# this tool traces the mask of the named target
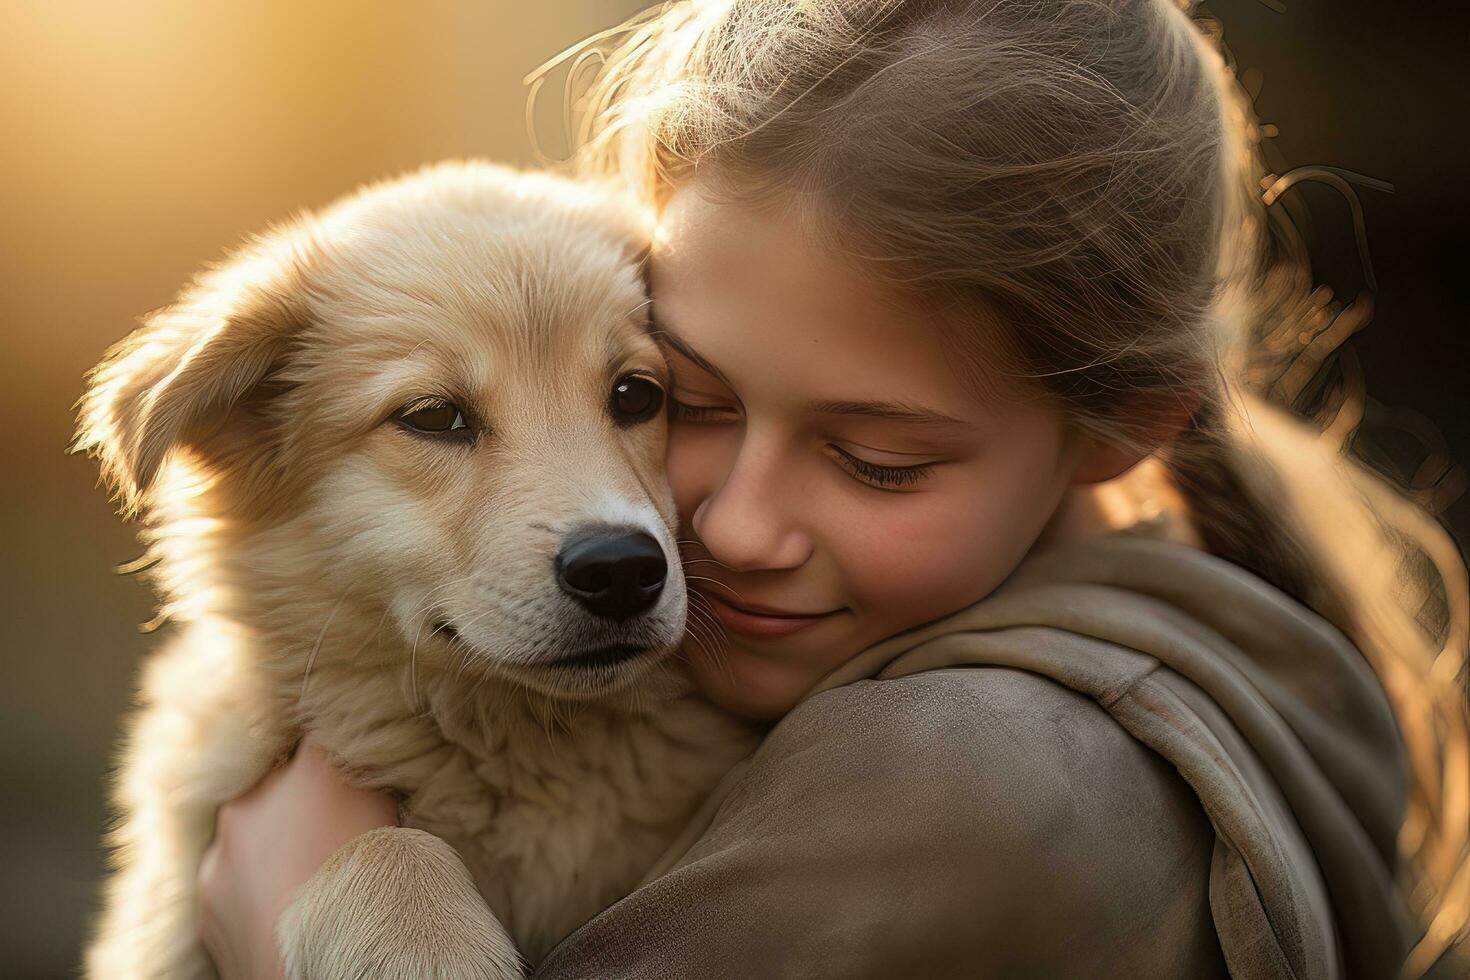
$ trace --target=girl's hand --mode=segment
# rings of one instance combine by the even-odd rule
[[[290,763],[266,776],[253,790],[221,807],[218,813],[215,838],[202,859],[199,875],[200,935],[223,980],[283,976],[274,927],[298,890],[334,851],[360,834],[379,827],[399,824],[397,803],[385,794],[348,785],[325,751],[309,742],[301,744]]]

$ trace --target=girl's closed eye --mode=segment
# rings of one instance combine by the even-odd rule
[[[830,448],[839,465],[858,481],[888,492],[904,492],[913,490],[931,475],[940,462],[936,460],[921,463],[897,465],[874,462],[835,444],[829,444]]]
[[[666,332],[660,330],[657,334],[671,370],[671,384],[667,396],[670,422],[717,423],[738,421],[741,413],[739,400],[710,366],[691,351],[681,342]]]
[[[676,388],[668,394],[668,405],[671,421],[701,423],[724,423],[736,421],[740,418],[739,408],[727,402],[722,402],[715,396],[690,393]]]

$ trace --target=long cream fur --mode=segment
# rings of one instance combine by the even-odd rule
[[[617,426],[607,409],[613,382],[631,372],[663,380],[664,363],[647,333],[639,267],[647,230],[607,190],[480,164],[448,164],[365,189],[318,215],[304,215],[251,241],[106,355],[82,401],[78,448],[95,454],[128,513],[141,518],[172,638],[147,662],[115,785],[114,867],[85,971],[93,978],[208,977],[214,970],[197,939],[195,875],[219,805],[249,788],[305,734],[336,754],[360,783],[402,794],[406,828],[360,837],[311,880],[278,929],[292,976],[512,976],[636,883],[716,779],[749,747],[753,732],[694,697],[676,656],[687,608],[663,474],[664,422]],[[597,621],[556,589],[551,561],[568,533],[595,524],[640,528],[658,539],[670,561],[669,581],[656,607],[622,625]],[[424,395],[453,399],[483,426],[473,444],[446,444],[405,432],[392,413]],[[571,668],[552,660],[614,643],[646,650],[616,667]]]

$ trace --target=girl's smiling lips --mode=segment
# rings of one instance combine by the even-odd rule
[[[787,636],[830,618],[843,610],[839,609],[817,614],[799,613],[746,603],[736,604],[728,600],[713,595],[708,591],[700,590],[700,595],[706,599],[715,618],[729,632],[755,638],[774,638]]]

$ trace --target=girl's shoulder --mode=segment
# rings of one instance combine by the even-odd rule
[[[1206,892],[1214,834],[1197,797],[1173,767],[1131,736],[1096,701],[1026,670],[979,666],[933,670],[890,679],[859,681],[811,698],[795,709],[769,738],[744,779],[751,833],[763,833],[783,824],[818,821],[832,834],[850,834],[855,851],[880,842],[909,851],[905,860],[933,864],[929,885],[935,896],[989,902],[1003,899],[1015,915],[1010,929],[1034,930],[1085,911],[1102,930],[1158,899],[1157,916],[1208,916]]]
[[[1139,819],[1146,816],[1161,835],[1158,846],[1166,851],[1188,850],[1209,834],[1199,802],[1175,769],[1128,733],[1096,701],[1037,673],[1004,667],[968,666],[924,671],[890,679],[858,681],[814,696],[794,709],[769,736],[747,778],[792,780],[837,794],[858,797],[871,793],[886,819],[952,823],[954,830],[984,828],[988,836],[968,835],[966,843],[986,851],[1018,853],[1068,842],[1080,850],[1114,850],[1123,839],[1138,842]]]
[[[811,697],[787,715],[734,777],[696,840],[678,860],[570,936],[536,972],[540,980],[620,976],[798,976],[810,978],[1029,976],[1225,976],[1207,894],[1214,834],[1186,786],[1085,698],[1026,671],[976,666],[851,684]]]
[[[802,721],[797,757],[840,759],[857,752],[872,757],[848,763],[875,782],[908,780],[907,790],[916,801],[967,794],[967,809],[1004,811],[979,818],[986,839],[969,841],[967,853],[1048,880],[1067,899],[1079,897],[1077,881],[1125,882],[1140,889],[1182,877],[1153,860],[1173,846],[1215,858],[1190,880],[1209,881],[1233,955],[1261,962],[1261,976],[1332,961],[1339,939],[1349,958],[1379,967],[1401,959],[1400,906],[1392,888],[1396,835],[1403,814],[1404,763],[1392,712],[1372,669],[1342,633],[1295,599],[1229,562],[1177,543],[1135,535],[1113,535],[1033,555],[998,592],[972,607],[870,649],[842,668],[874,680],[831,677],[789,718]],[[1255,944],[1262,922],[1269,922],[1274,943]],[[1188,848],[1192,814],[1198,847]],[[1016,852],[1029,858],[1005,865]]]
[[[810,697],[786,716],[733,780],[697,840],[676,863],[591,923],[556,958],[555,977],[583,974],[561,970],[595,953],[601,975],[746,975],[825,977],[1028,975],[1098,975],[1100,953],[1116,976],[1225,975],[1207,894],[1214,834],[1197,801],[1173,770],[1125,734],[1098,706],[1056,683],[1022,670],[977,667],[933,671],[890,680],[860,681]]]

